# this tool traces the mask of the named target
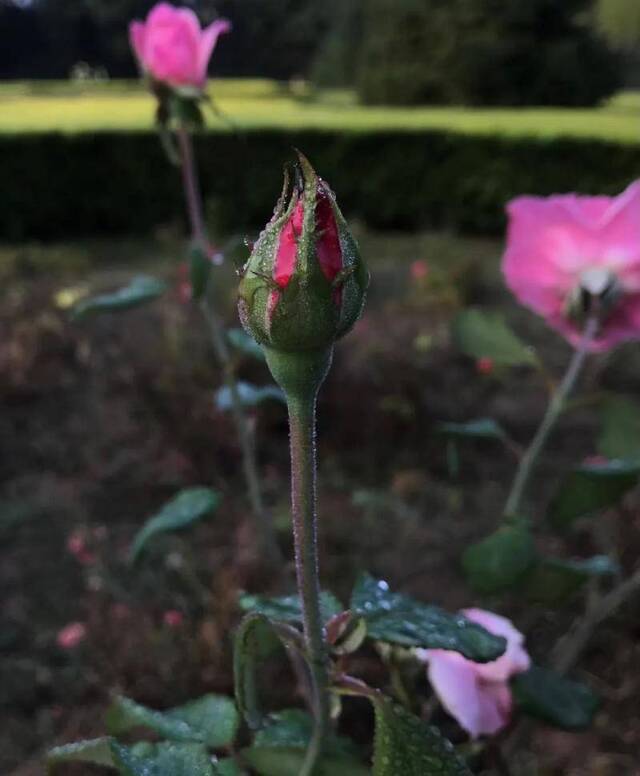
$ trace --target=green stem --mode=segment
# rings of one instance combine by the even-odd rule
[[[329,705],[326,640],[320,605],[319,567],[316,506],[317,502],[316,485],[316,389],[301,396],[288,394],[289,423],[290,429],[292,512],[297,582],[302,605],[305,643],[313,685],[315,726],[313,735],[300,776],[311,776],[322,750],[329,726]]]
[[[240,444],[243,464],[243,470],[261,547],[273,565],[280,563],[282,559],[275,537],[272,525],[264,505],[258,472],[254,441],[238,389],[231,355],[227,344],[225,327],[213,308],[208,294],[205,294],[201,303],[202,312],[209,326],[212,347],[222,368],[224,381],[231,397],[231,409]],[[185,196],[191,227],[193,241],[206,256],[209,250],[206,226],[203,214],[202,199],[191,136],[187,128],[182,126],[177,131]]]
[[[598,329],[598,322],[595,317],[589,319],[585,326],[581,341],[574,351],[573,355],[563,379],[552,396],[543,419],[531,443],[521,459],[503,513],[505,517],[514,517],[517,513],[526,487],[532,474],[538,458],[565,406],[567,398],[571,392],[582,369],[589,351],[589,347]]]

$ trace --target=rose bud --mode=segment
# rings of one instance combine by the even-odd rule
[[[348,332],[360,316],[363,308],[369,276],[355,240],[351,234],[329,186],[319,178],[306,158],[301,153],[294,167],[294,179],[286,172],[283,192],[272,219],[259,237],[243,270],[239,293],[239,312],[244,328],[267,350],[297,353],[330,350],[336,340]]]
[[[205,89],[208,65],[219,36],[232,28],[228,21],[219,19],[203,30],[195,13],[189,8],[177,8],[167,2],[160,2],[152,9],[145,22],[135,21],[130,24],[130,41],[141,68],[155,83],[165,85],[187,96],[200,95]]]
[[[130,43],[141,70],[148,80],[149,86],[158,103],[156,118],[160,127],[166,128],[174,124],[198,129],[203,125],[204,121],[199,104],[206,96],[206,86],[208,66],[219,36],[231,31],[231,23],[220,18],[203,30],[195,13],[189,8],[177,8],[167,2],[159,2],[150,12],[145,22],[133,21],[129,28]],[[171,158],[175,160],[175,150],[166,146]]]

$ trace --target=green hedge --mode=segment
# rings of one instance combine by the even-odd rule
[[[333,187],[346,214],[359,217],[373,228],[452,228],[464,232],[496,234],[504,227],[504,202],[523,192],[545,194],[563,191],[617,193],[640,174],[640,146],[590,140],[489,137],[435,131],[343,133],[320,131],[283,132],[274,130],[254,130],[237,135],[211,132],[196,140],[208,209],[220,229],[250,231],[266,223],[281,188],[281,168],[294,146],[303,150]],[[155,133],[106,133],[70,135],[30,134],[0,137],[0,239],[71,239],[84,236],[144,233],[183,214],[178,170],[167,163]]]

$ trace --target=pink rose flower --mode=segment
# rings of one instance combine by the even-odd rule
[[[640,181],[636,181],[625,192],[614,198],[602,196],[589,197],[572,194],[543,198],[526,196],[515,199],[507,207],[509,222],[506,252],[502,263],[507,284],[521,302],[542,316],[576,346],[580,342],[586,313],[598,313],[600,328],[589,349],[602,352],[622,341],[640,338]]]
[[[507,645],[505,653],[495,661],[484,664],[473,662],[454,652],[439,650],[418,650],[419,656],[428,663],[428,678],[435,692],[446,711],[474,738],[483,735],[493,735],[506,726],[510,720],[512,708],[512,695],[508,682],[511,677],[528,669],[530,665],[530,658],[523,646],[524,637],[507,618],[479,609],[469,609],[462,612],[466,617],[496,635],[506,637]]]
[[[156,80],[179,90],[202,90],[206,83],[208,65],[219,36],[231,30],[231,24],[227,20],[219,19],[203,30],[194,12],[186,8],[177,8],[168,3],[161,2],[152,9],[145,22],[135,21],[130,24],[130,39],[132,47],[143,70]]]
[[[87,632],[86,626],[81,621],[69,624],[60,630],[57,635],[56,640],[57,645],[62,649],[69,650],[75,649],[86,638]]]

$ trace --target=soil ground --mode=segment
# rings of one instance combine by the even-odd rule
[[[266,574],[256,554],[231,419],[215,409],[213,397],[220,380],[198,311],[180,299],[178,265],[182,248],[175,235],[159,232],[149,243],[119,242],[76,245],[3,247],[0,251],[0,434],[2,449],[0,460],[0,773],[17,776],[42,773],[42,753],[51,745],[100,734],[109,692],[118,691],[161,709],[210,691],[231,693],[230,635],[239,618],[237,591],[280,591],[288,582]],[[462,549],[495,527],[513,471],[514,460],[493,441],[462,444],[457,477],[449,471],[443,441],[433,433],[439,421],[494,417],[521,443],[527,443],[545,407],[545,386],[540,376],[524,368],[480,374],[475,363],[452,347],[449,323],[461,305],[500,306],[519,333],[538,348],[551,374],[560,374],[568,355],[567,345],[511,300],[498,277],[499,244],[444,235],[362,235],[362,244],[372,266],[373,283],[365,317],[340,345],[319,405],[320,497],[323,584],[345,600],[357,573],[364,569],[387,579],[394,588],[453,609],[476,604],[506,613],[527,634],[530,651],[540,663],[577,613],[579,600],[555,610],[530,604],[520,595],[482,599],[467,587],[458,565]],[[640,607],[637,599],[602,626],[574,674],[589,681],[602,695],[603,705],[591,732],[569,735],[540,726],[529,736],[516,774],[614,776],[640,774]],[[188,532],[159,539],[134,569],[126,562],[130,542],[142,523],[181,487],[209,483],[224,495],[218,514]],[[563,420],[531,487],[530,517],[541,525],[545,506],[562,471],[594,453],[598,419],[591,405],[579,404]],[[289,558],[287,431],[283,407],[275,402],[261,406],[255,416],[261,475],[283,552]],[[139,271],[159,273],[173,284],[167,297],[140,310],[70,324],[64,305],[81,287],[112,288]],[[628,345],[611,356],[591,361],[581,389],[588,394],[608,388],[636,394],[640,388],[640,352]],[[626,572],[635,567],[640,549],[640,507],[632,496],[621,511],[604,516]],[[575,558],[598,551],[588,525],[563,538],[539,539],[549,549]],[[218,304],[235,326],[233,269],[230,262],[218,271]],[[55,641],[61,628],[76,621],[87,624],[87,638],[74,650],[62,650]],[[270,382],[264,366],[247,360],[239,365],[240,377],[261,384]],[[274,706],[298,701],[294,687],[273,676]],[[81,535],[89,551],[83,563],[68,549],[70,535]],[[411,279],[410,262],[425,259],[431,270],[425,282]],[[364,724],[352,713],[345,722],[357,738]],[[184,616],[178,625],[165,615],[175,609]]]

